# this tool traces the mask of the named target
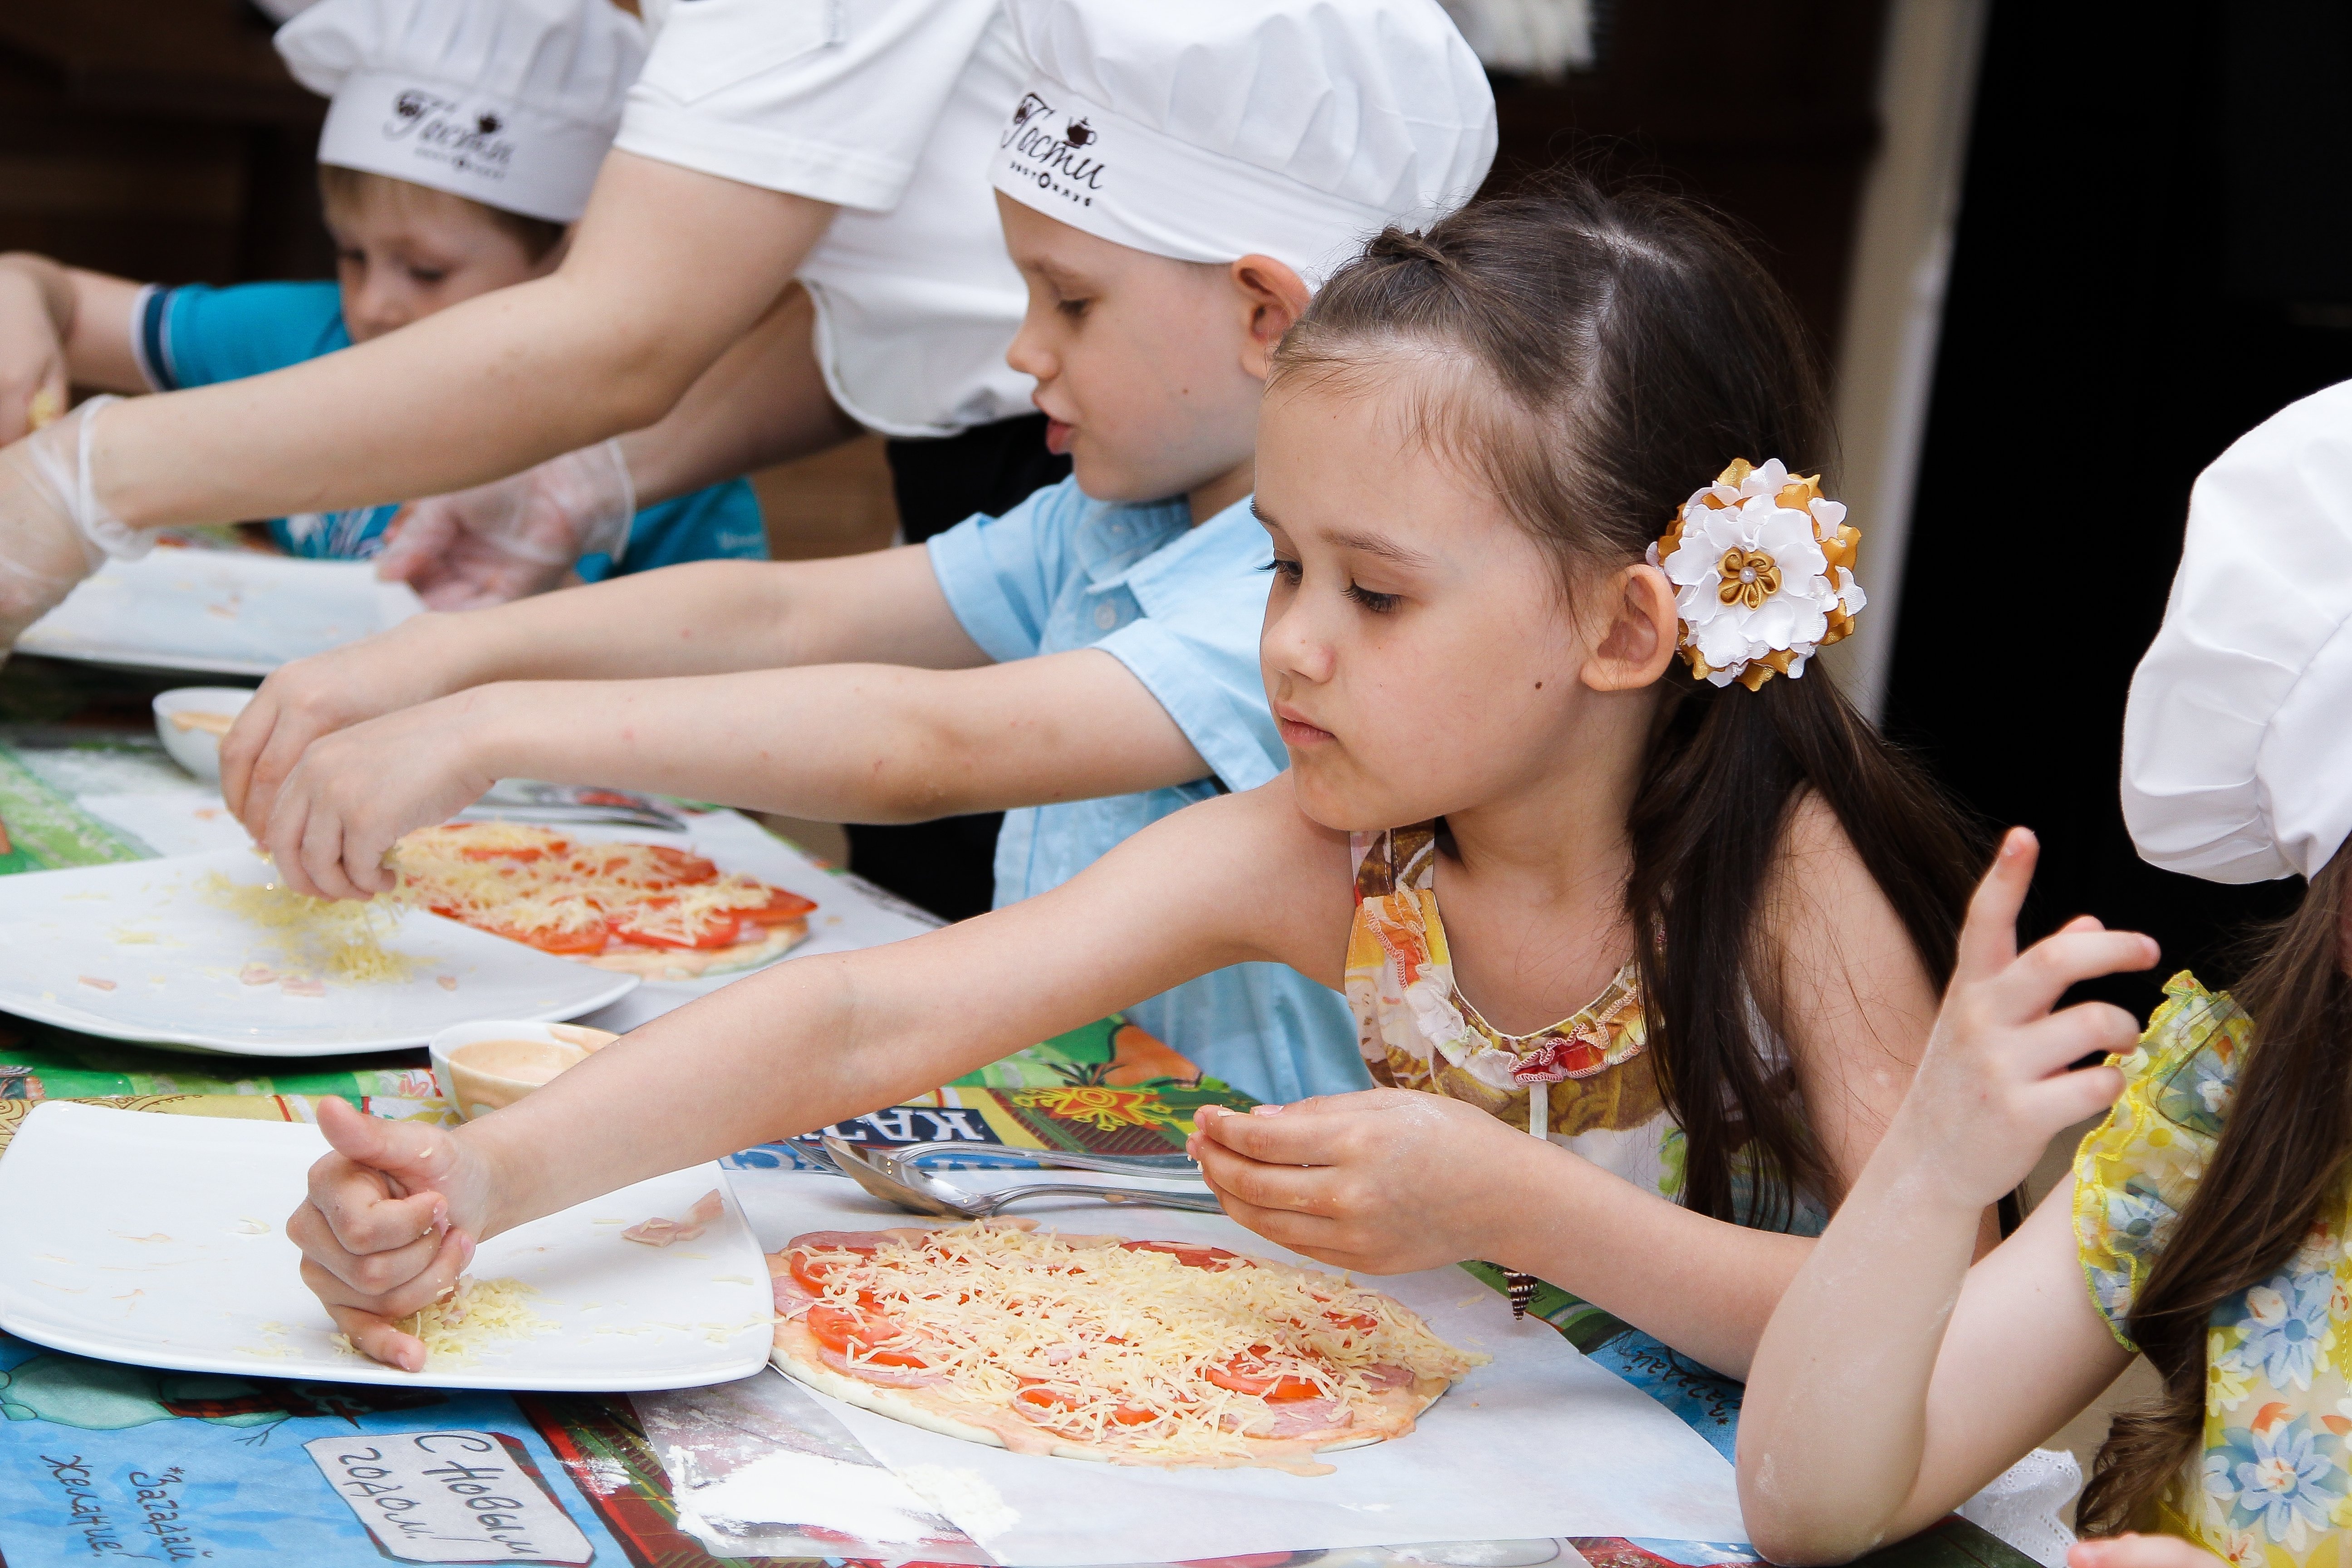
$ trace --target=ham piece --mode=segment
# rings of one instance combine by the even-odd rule
[[[724,1213],[724,1204],[719,1190],[712,1190],[694,1204],[688,1219],[677,1220],[657,1216],[631,1226],[621,1233],[624,1239],[656,1247],[666,1247],[676,1242],[696,1239]]]

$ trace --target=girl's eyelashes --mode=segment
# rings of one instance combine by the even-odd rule
[[[1402,601],[1402,595],[1369,590],[1351,581],[1343,591],[1347,597],[1370,613],[1382,615],[1392,612]],[[1303,567],[1300,562],[1277,556],[1258,569],[1276,574],[1287,586],[1297,587],[1303,580]]]
[[[1085,299],[1071,299],[1064,298],[1056,300],[1056,310],[1071,320],[1083,320],[1090,301]]]

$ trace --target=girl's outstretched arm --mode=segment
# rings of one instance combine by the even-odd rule
[[[2129,1050],[2138,1026],[2123,1010],[2099,1003],[2051,1011],[2070,984],[2154,963],[2155,943],[2083,917],[2020,955],[2013,934],[2038,848],[2021,829],[2010,835],[1972,902],[1953,979],[1911,1089],[1851,1194],[1780,1301],[1753,1360],[1739,1436],[1739,1487],[1751,1540],[1776,1563],[1839,1563],[1933,1523],[2089,1403],[2127,1361],[2087,1297],[2071,1235],[2071,1182],[2045,1200],[2018,1233],[1970,1269],[1981,1212],[2027,1174],[2054,1135],[2114,1100],[2122,1080],[2112,1068],[2069,1068],[2084,1056]]]
[[[439,1298],[469,1259],[472,1242],[638,1180],[902,1101],[975,1068],[1210,970],[1240,962],[1323,954],[1335,979],[1348,919],[1345,841],[1298,816],[1286,775],[1258,790],[1202,803],[1143,830],[1063,888],[976,919],[883,948],[784,962],[645,1026],[516,1104],[452,1131],[325,1114],[320,1124],[337,1149],[312,1167],[309,1198],[288,1225],[305,1255],[303,1275],[360,1351],[401,1366],[421,1366],[422,1346],[388,1322]]]

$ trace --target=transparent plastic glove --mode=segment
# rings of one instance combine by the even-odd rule
[[[558,457],[507,479],[411,503],[394,519],[391,540],[376,562],[379,578],[408,582],[432,609],[452,611],[496,605],[557,586],[578,560],[588,553],[620,554],[635,510],[635,489],[616,439]]]
[[[0,651],[13,645],[17,637],[110,555],[135,559],[152,546],[153,535],[129,528],[97,500],[90,479],[93,431],[99,416],[119,398],[96,397],[0,452]]]

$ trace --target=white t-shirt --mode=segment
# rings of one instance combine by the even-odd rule
[[[674,0],[645,6],[656,32],[649,61],[630,94],[616,145],[635,154],[836,205],[843,209],[799,273],[818,306],[818,357],[833,397],[861,424],[894,436],[941,436],[1030,411],[1034,383],[1003,362],[1024,310],[1025,291],[1005,252],[987,168],[998,131],[1025,81],[1025,65],[998,0]]]

